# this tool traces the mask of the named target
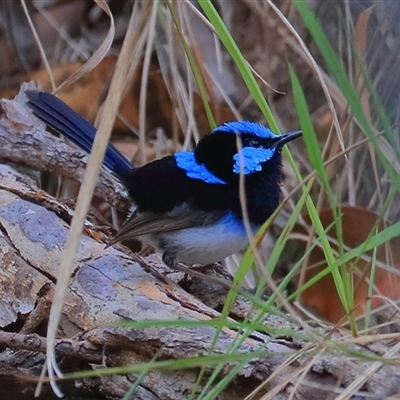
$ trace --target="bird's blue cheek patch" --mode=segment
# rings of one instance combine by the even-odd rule
[[[245,175],[260,171],[262,170],[262,163],[267,161],[271,159],[275,152],[275,148],[269,149],[263,148],[245,147],[241,150],[241,154],[238,153],[233,156],[235,163],[233,167],[233,173],[239,174],[241,170],[241,164],[243,165],[242,168],[243,172]]]
[[[174,155],[178,167],[184,170],[189,178],[201,180],[207,183],[214,184],[226,184],[226,182],[217,177],[213,174],[202,164],[198,164],[195,159],[193,152],[181,152]]]

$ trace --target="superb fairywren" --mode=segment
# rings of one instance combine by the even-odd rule
[[[163,260],[167,266],[174,267],[178,261],[187,264],[208,264],[220,261],[245,247],[249,241],[244,227],[239,192],[239,173],[245,174],[245,191],[248,215],[252,231],[256,232],[278,206],[282,171],[281,150],[283,145],[300,136],[302,132],[296,131],[277,136],[266,127],[249,121],[235,121],[222,124],[201,139],[193,151],[180,152],[152,162],[140,168],[134,168],[113,145],[109,144],[103,162],[124,184],[136,208],[112,242],[137,238],[161,252]],[[52,94],[44,92],[27,91],[28,104],[38,118],[89,153],[97,130],[92,125]],[[241,139],[242,149],[238,153],[237,136]]]

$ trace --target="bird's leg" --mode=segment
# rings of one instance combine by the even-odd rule
[[[162,254],[162,259],[165,265],[170,268],[184,273],[193,276],[204,279],[208,279],[211,277],[202,272],[209,270],[214,270],[218,271],[221,275],[230,280],[234,279],[219,263],[215,263],[206,265],[199,265],[190,268],[181,264],[176,262],[176,252],[171,251],[167,250]],[[219,283],[224,283],[218,279],[216,281]]]
[[[175,268],[177,264],[176,259],[176,252],[172,252],[172,251],[167,250],[163,253],[162,258],[162,259],[166,266],[172,269],[174,269]]]
[[[176,261],[176,253],[169,250],[167,250],[162,254],[162,259],[165,265],[171,269],[188,274],[190,274],[191,268],[188,267]],[[200,271],[198,272],[194,271],[194,275],[199,277],[203,275]]]
[[[230,289],[232,284],[231,282],[233,277],[229,275],[229,279],[228,280],[222,279],[218,277],[213,275],[205,274],[204,273],[199,271],[195,268],[195,269],[187,267],[180,263],[177,263],[174,268],[176,270],[185,274],[185,280],[186,280],[188,276],[195,277],[203,280],[208,281],[214,282],[227,288]]]
[[[196,265],[191,267],[191,270],[194,270],[200,272],[214,271],[219,274],[230,280],[234,280],[233,279],[232,275],[228,272],[226,270],[220,263],[216,262],[217,263],[213,263],[204,265]]]

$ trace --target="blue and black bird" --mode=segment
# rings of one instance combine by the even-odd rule
[[[247,121],[235,121],[222,124],[201,139],[193,151],[184,151],[156,160],[138,168],[132,166],[118,150],[110,144],[105,155],[104,164],[125,186],[136,208],[112,242],[135,238],[153,246],[157,251],[161,252],[164,263],[172,268],[178,263],[205,265],[220,261],[245,247],[249,241],[245,230],[239,193],[239,178],[241,171],[245,176],[245,191],[248,216],[254,234],[279,205],[282,171],[281,152],[283,145],[301,136],[300,130],[278,136],[265,126]],[[73,142],[86,152],[90,152],[96,131],[92,125],[52,94],[45,92],[27,91],[28,103],[34,114],[49,126]],[[238,153],[237,138],[241,140],[241,155]]]

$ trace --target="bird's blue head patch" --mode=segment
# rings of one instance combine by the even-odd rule
[[[233,172],[238,174],[242,171],[245,175],[261,171],[262,169],[262,163],[267,161],[271,159],[275,152],[277,148],[261,148],[247,147],[243,147],[240,153],[236,153],[233,157],[235,163],[233,167]]]
[[[241,171],[246,175],[261,171],[264,163],[270,160],[278,150],[275,145],[281,136],[274,134],[271,130],[264,126],[259,124],[247,121],[235,121],[225,123],[217,127],[213,130],[211,135],[205,136],[198,144],[194,152],[181,152],[174,155],[178,168],[184,170],[189,178],[201,180],[206,183],[213,184],[222,184],[226,185],[234,175],[238,175]],[[239,155],[236,149],[236,138],[242,139],[242,148]]]
[[[198,179],[211,184],[226,184],[226,182],[217,177],[213,174],[206,168],[204,164],[199,164],[196,160],[193,152],[186,151],[188,152],[180,152],[175,154],[174,156],[177,166],[185,171],[188,177],[194,179]]]
[[[243,147],[240,156],[237,152],[233,157],[234,161],[233,172],[239,175],[241,168],[245,175],[261,171],[262,169],[262,163],[271,159],[275,153],[276,149],[274,146],[268,147],[267,146],[268,139],[276,139],[281,136],[275,134],[268,128],[262,125],[253,122],[245,121],[232,121],[224,124],[214,129],[213,133],[225,132],[238,134],[239,135],[254,136],[255,139],[260,139],[259,145],[249,145],[249,143],[244,142],[242,143]]]
[[[248,121],[233,121],[231,122],[227,122],[215,128],[211,133],[225,132],[239,134],[246,134],[253,135],[259,138],[264,139],[271,139],[279,137],[279,135],[274,134],[270,129],[260,124]]]

